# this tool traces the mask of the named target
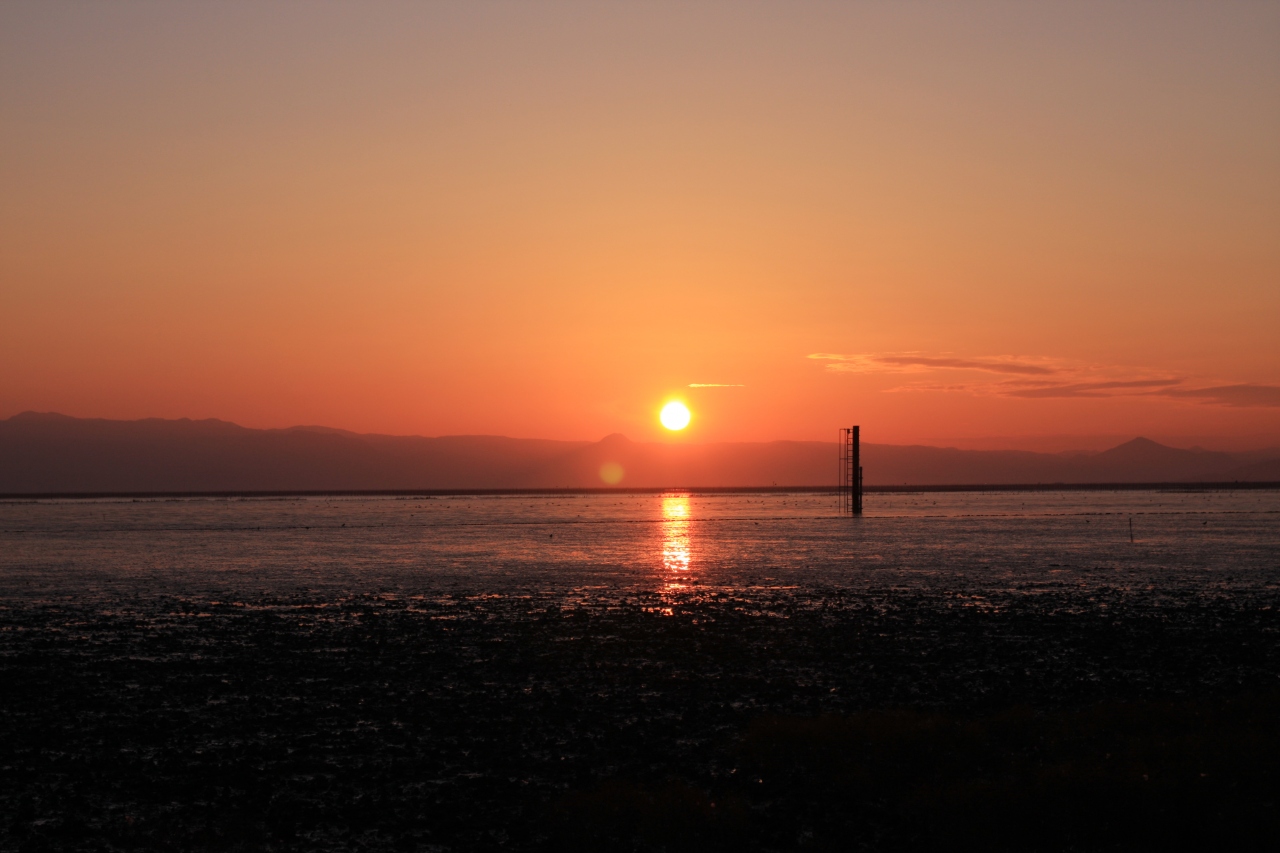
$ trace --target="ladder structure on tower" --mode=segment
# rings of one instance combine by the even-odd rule
[[[839,488],[841,515],[860,516],[863,511],[863,478],[860,460],[860,427],[855,425],[849,428],[840,428]]]

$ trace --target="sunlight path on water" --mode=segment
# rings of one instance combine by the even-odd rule
[[[328,497],[278,499],[0,502],[0,591],[9,596],[113,595],[123,591],[183,593],[218,590],[364,592],[377,588],[394,594],[463,585],[496,593],[589,587],[609,591],[733,591],[736,595],[787,584],[811,588],[942,588],[964,593],[1060,587],[1085,588],[1242,590],[1275,588],[1280,550],[1280,491],[1112,491],[913,493],[869,494],[863,519],[840,518],[832,495],[807,493],[717,494],[687,493],[402,498]]]

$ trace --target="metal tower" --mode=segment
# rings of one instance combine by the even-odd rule
[[[860,464],[860,426],[854,426],[850,428],[840,428],[839,489],[842,515],[859,516],[863,513],[863,483],[862,468]]]

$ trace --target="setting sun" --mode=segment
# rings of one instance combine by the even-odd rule
[[[670,402],[663,407],[660,415],[660,419],[663,426],[670,430],[676,431],[684,429],[690,421],[691,416],[689,410],[682,402]]]

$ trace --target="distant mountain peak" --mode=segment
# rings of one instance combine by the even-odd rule
[[[77,420],[76,418],[59,413],[53,412],[40,412],[28,410],[11,416],[8,420],[18,422],[63,422]]]
[[[284,428],[277,431],[290,431],[305,432],[329,435],[339,435],[353,437],[359,437],[361,434],[347,430],[336,428],[317,425],[298,425]]]
[[[1120,450],[1125,448],[1140,449],[1138,448],[1147,449],[1157,448],[1164,449],[1174,449],[1153,440],[1140,436],[1119,445],[1111,450]]]
[[[1099,469],[1099,479],[1106,471],[1121,480],[1155,481],[1183,481],[1222,478],[1241,461],[1230,454],[1170,447],[1143,437],[1139,437],[1092,457],[1092,464],[1104,466]]]
[[[1189,451],[1173,448],[1144,437],[1137,437],[1100,453],[1094,458],[1105,459],[1149,459],[1187,454]]]

